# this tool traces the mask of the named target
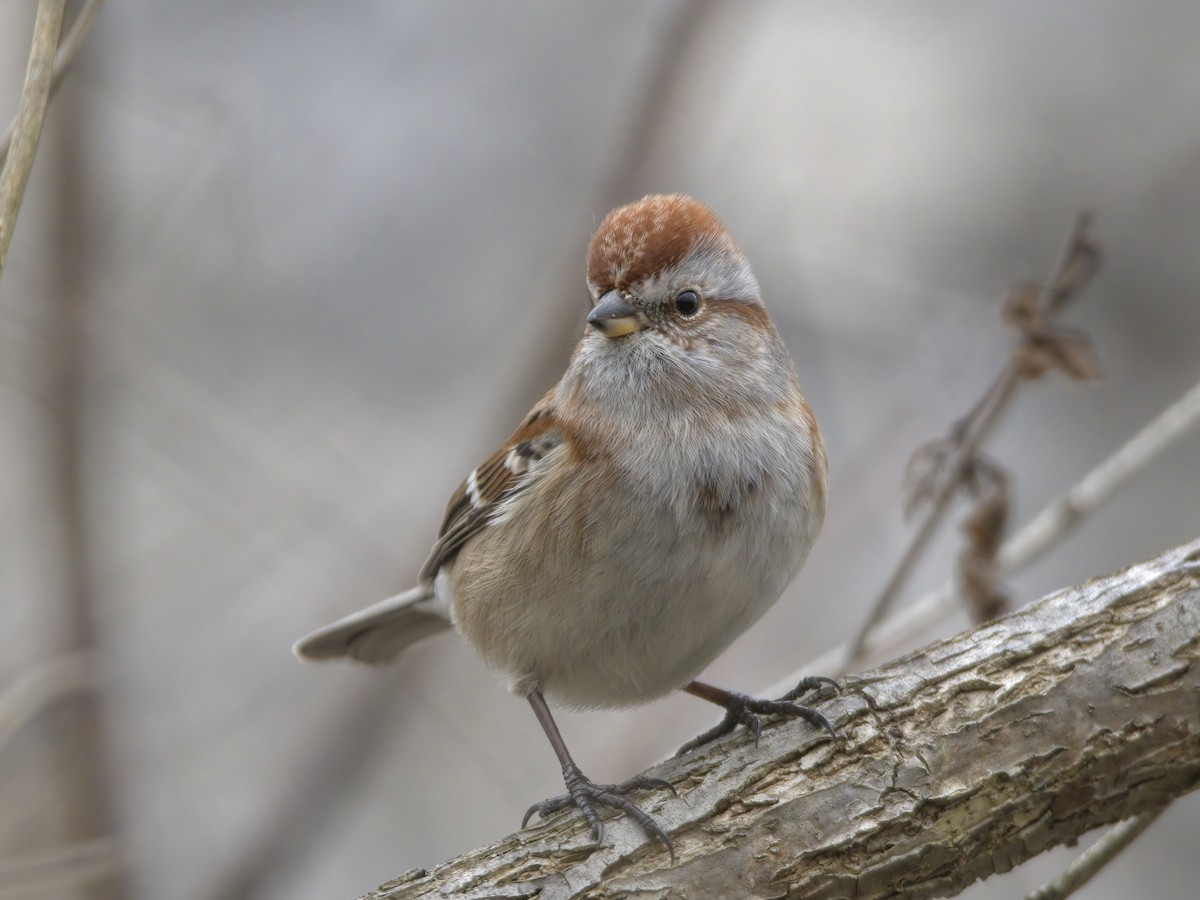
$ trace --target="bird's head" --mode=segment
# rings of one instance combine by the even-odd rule
[[[773,331],[760,298],[758,285],[746,260],[714,212],[685,194],[652,195],[608,213],[589,244],[587,281],[594,305],[587,320],[596,333],[611,341],[650,340],[684,346],[746,327]]]

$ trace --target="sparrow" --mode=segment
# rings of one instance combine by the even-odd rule
[[[793,363],[769,316],[746,258],[713,211],[686,195],[649,195],[607,214],[589,243],[586,279],[591,301],[583,334],[561,379],[532,409],[505,443],[467,476],[449,500],[436,541],[412,588],[302,637],[293,649],[304,660],[347,658],[373,664],[388,662],[417,641],[454,628],[513,692],[527,699],[560,761],[567,794],[531,806],[523,821],[574,806],[583,813],[599,846],[604,836],[596,806],[621,809],[674,853],[670,837],[627,796],[636,789],[674,788],[664,780],[640,775],[620,785],[598,785],[581,773],[558,730],[548,702],[577,709],[633,707],[682,690],[725,708],[723,722],[681,747],[683,754],[745,724],[758,737],[761,714],[797,715],[837,736],[821,712],[796,702],[799,696],[834,680],[813,675],[778,700],[759,700],[696,680],[701,671],[772,606],[803,564],[824,520],[828,477],[826,450],[816,420],[801,391]]]

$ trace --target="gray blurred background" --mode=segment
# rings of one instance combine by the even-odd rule
[[[833,479],[826,530],[807,567],[774,610],[709,671],[714,682],[759,690],[853,633],[904,545],[899,489],[908,453],[966,411],[1001,365],[1011,344],[996,307],[1009,284],[1046,273],[1075,211],[1094,209],[1106,259],[1099,279],[1065,319],[1093,336],[1110,378],[1093,388],[1050,377],[1022,391],[990,448],[1014,474],[1014,522],[1023,522],[1200,377],[1200,7],[1193,3],[888,4],[644,2],[157,3],[109,0],[53,107],[0,294],[0,692],[67,652],[93,644],[104,690],[99,710],[78,693],[40,713],[0,746],[0,860],[25,860],[117,821],[124,836],[124,885],[108,895],[169,900],[349,899],[416,865],[429,866],[514,830],[526,805],[562,789],[557,762],[525,703],[505,693],[456,638],[430,641],[387,670],[297,664],[289,647],[300,633],[408,585],[432,541],[448,494],[558,376],[587,312],[582,260],[588,236],[610,206],[655,191],[687,191],[717,209],[752,261],[829,443]],[[1022,602],[1200,535],[1200,435],[1178,444],[1053,555],[1011,583]],[[716,720],[706,705],[682,696],[634,712],[561,715],[564,734],[584,770],[598,781],[623,780]],[[1200,878],[1200,802],[1186,797],[1079,897],[1191,897]],[[0,1],[0,118],[14,110],[28,49],[33,3]],[[969,899],[1015,897],[1055,875],[1078,850],[1059,850],[966,891]],[[960,540],[949,526],[905,597],[942,582]]]

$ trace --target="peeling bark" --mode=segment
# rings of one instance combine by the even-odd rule
[[[648,772],[673,782],[680,798],[638,798],[672,835],[679,859],[673,867],[664,849],[623,817],[607,822],[608,847],[593,851],[581,817],[569,813],[429,870],[417,869],[371,893],[364,900],[435,897],[664,898],[745,897],[847,898],[951,896],[978,879],[1009,869],[1055,845],[1071,843],[1088,830],[1162,805],[1200,784],[1200,539],[1114,575],[1061,591],[1002,619],[935,643],[878,669],[848,678],[845,694],[819,703],[844,738],[836,748],[802,721],[765,727],[759,747],[741,733],[680,760],[669,760]]]

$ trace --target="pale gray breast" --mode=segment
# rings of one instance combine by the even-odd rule
[[[553,465],[566,448],[555,449],[534,483],[511,502],[500,521],[465,547],[452,575],[460,631],[518,690],[536,685],[563,701],[576,706],[623,706],[645,701],[677,688],[700,671],[776,600],[802,563],[821,520],[813,506],[813,433],[784,405],[774,403],[748,417],[743,412],[679,408],[654,410],[654,427],[624,427],[599,457],[568,466]]]

